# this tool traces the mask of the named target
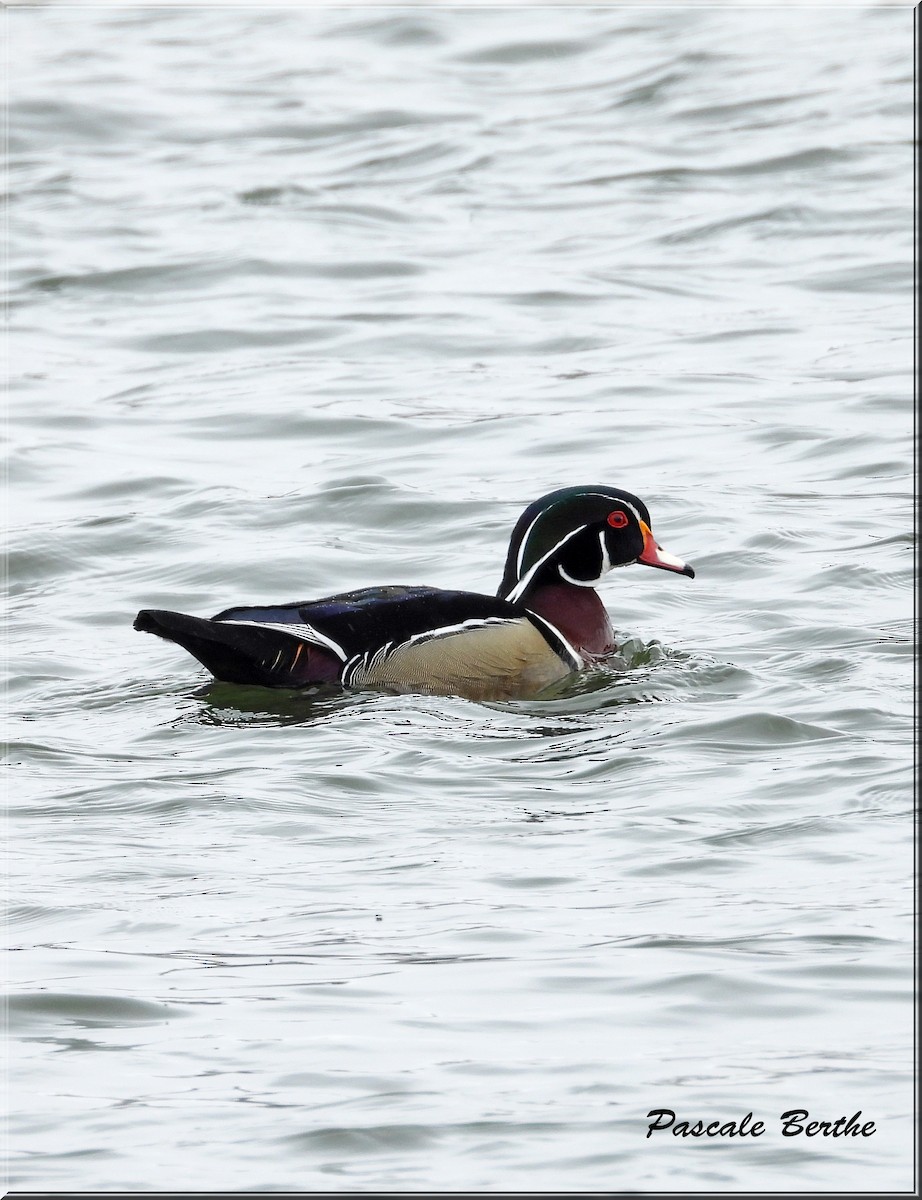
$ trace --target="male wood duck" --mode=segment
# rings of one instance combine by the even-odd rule
[[[210,620],[163,610],[141,610],[133,627],[179,643],[222,681],[290,689],[331,682],[346,687],[494,699],[531,697],[616,648],[609,617],[595,588],[612,568],[637,563],[694,577],[694,569],[656,544],[646,504],[630,493],[602,485],[558,489],[529,505],[514,526],[498,596],[419,586],[386,586],[367,588],[304,602],[228,608]]]

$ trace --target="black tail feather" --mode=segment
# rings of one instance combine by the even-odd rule
[[[255,625],[236,625],[164,610],[141,610],[134,621],[134,628],[176,643],[189,652],[218,679],[227,682],[275,687],[302,687],[309,683],[339,680],[341,665],[334,655],[280,631]]]

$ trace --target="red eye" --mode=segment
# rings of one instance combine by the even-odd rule
[[[621,529],[626,527],[629,523],[629,519],[624,511],[618,510],[609,514],[607,518],[608,525],[616,529]]]

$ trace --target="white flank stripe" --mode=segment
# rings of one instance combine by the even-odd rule
[[[353,685],[357,677],[367,678],[370,673],[385,662],[390,655],[404,648],[449,636],[469,630],[497,625],[515,625],[522,617],[509,618],[498,616],[484,618],[471,618],[462,622],[422,632],[411,637],[400,643],[389,641],[374,651],[370,650],[355,655],[348,660],[343,671],[343,683],[347,686]]]
[[[483,618],[472,618],[456,624],[425,631],[411,637],[398,645],[395,649],[446,636],[466,630],[494,625],[512,624],[521,618],[510,618],[498,616]]]
[[[530,617],[539,622],[552,632],[555,637],[560,641],[565,649],[571,657],[571,665],[577,670],[581,669],[585,666],[585,662],[582,657],[563,635],[557,627],[547,620],[531,610],[528,610]]]

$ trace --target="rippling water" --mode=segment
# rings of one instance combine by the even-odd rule
[[[11,49],[11,683],[12,1186],[25,1189],[510,1190],[884,1190],[911,1187],[911,749],[912,681],[911,13],[910,9],[603,9],[19,9],[6,16]],[[454,698],[279,693],[212,684],[182,651],[130,629],[140,606],[209,614],[235,602],[278,601],[389,581],[495,590],[514,518],[538,494],[579,482],[608,482],[646,498],[664,546],[695,564],[695,582],[644,570],[616,572],[604,594],[622,643],[620,656],[541,703],[478,704]],[[690,1121],[764,1119],[762,1138],[644,1136],[655,1107]],[[870,1137],[782,1137],[779,1115],[789,1109],[876,1122]]]

